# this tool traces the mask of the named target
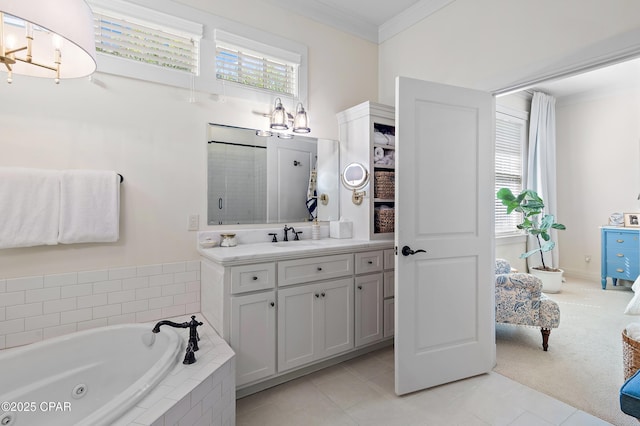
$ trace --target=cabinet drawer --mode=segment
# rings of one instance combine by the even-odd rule
[[[386,270],[390,269],[394,269],[395,265],[395,258],[394,254],[395,250],[393,249],[387,249],[385,250],[384,251],[384,269]]]
[[[230,267],[231,283],[231,293],[234,294],[266,289],[270,289],[275,287],[275,263],[271,263],[255,264]]]
[[[284,286],[313,281],[352,275],[354,270],[352,253],[351,254],[338,255],[291,260],[278,262],[278,286]]]
[[[383,267],[383,251],[374,251],[372,252],[364,252],[355,254],[355,268],[356,274],[360,274],[374,272],[382,271]]]
[[[384,272],[384,293],[383,297],[385,298],[394,297],[394,271]]]
[[[609,254],[618,250],[629,249],[638,249],[639,244],[638,239],[638,234],[636,233],[632,234],[627,232],[617,232],[607,232],[606,235],[607,253]]]

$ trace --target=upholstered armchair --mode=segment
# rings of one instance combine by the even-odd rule
[[[542,293],[542,283],[540,279],[530,274],[524,273],[511,273],[510,263],[503,259],[496,259],[495,300],[496,322],[510,324],[541,327],[543,350],[547,352],[549,336],[552,328],[558,328],[560,319],[560,311],[557,303]]]

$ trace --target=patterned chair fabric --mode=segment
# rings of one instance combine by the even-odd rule
[[[558,328],[560,319],[560,311],[557,303],[542,293],[542,283],[539,278],[527,273],[511,273],[511,268],[507,260],[497,258],[496,263],[495,300],[496,322],[501,323],[541,327],[543,338],[543,348],[546,352],[548,345],[548,339],[551,328]]]

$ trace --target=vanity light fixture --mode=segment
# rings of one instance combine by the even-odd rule
[[[282,104],[281,98],[276,98],[274,105],[275,105],[274,109],[270,116],[271,120],[270,128],[276,130],[288,130],[291,126],[294,133],[309,133],[310,129],[308,126],[308,116],[301,102],[297,104],[296,110],[296,114],[295,118],[289,113],[285,109]]]
[[[306,112],[303,107],[302,103],[298,103],[296,110],[296,114],[294,119],[293,132],[298,133],[309,133],[310,129],[308,126],[308,117]]]
[[[8,74],[7,82],[11,84],[14,74],[48,78],[53,77],[57,85],[61,78],[74,78],[88,76],[96,70],[93,14],[84,0],[34,0],[30,1],[0,0],[0,65],[0,69],[6,69]]]

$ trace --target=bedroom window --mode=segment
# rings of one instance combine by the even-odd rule
[[[494,196],[500,188],[506,187],[511,189],[514,194],[518,194],[523,189],[523,170],[527,123],[526,115],[516,114],[512,111],[507,112],[505,108],[498,106],[496,116],[495,174],[495,185]],[[521,221],[517,214],[506,215],[506,208],[495,196],[495,233],[496,237],[518,234],[516,226]]]

